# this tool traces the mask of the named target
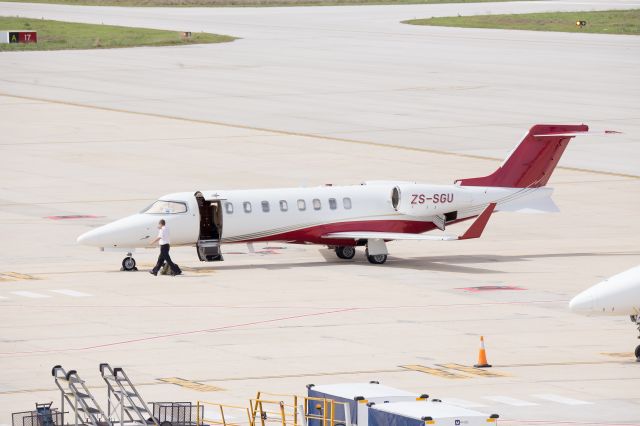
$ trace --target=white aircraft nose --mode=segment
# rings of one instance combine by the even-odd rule
[[[125,247],[129,248],[142,247],[150,240],[154,223],[154,219],[141,215],[133,215],[105,225],[87,232],[81,235],[76,240],[80,244],[97,247]]]
[[[582,313],[588,313],[593,311],[594,307],[594,300],[592,292],[587,290],[580,293],[573,298],[569,303],[569,307],[573,312]]]
[[[95,246],[100,244],[102,238],[101,238],[104,233],[102,229],[105,227],[101,227],[88,231],[81,235],[77,239],[77,243],[84,245]]]

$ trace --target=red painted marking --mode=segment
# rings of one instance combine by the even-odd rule
[[[494,291],[507,290],[525,290],[527,289],[515,286],[476,286],[478,287],[474,287],[458,288],[461,290],[472,292]]]
[[[103,216],[87,215],[60,215],[56,216],[49,216],[45,217],[45,218],[53,220],[58,220],[77,219],[100,218]]]
[[[249,326],[258,325],[289,320],[296,319],[348,312],[357,310],[357,308],[343,308],[334,310],[295,315],[280,317],[269,319],[221,326],[212,328],[185,331],[163,334],[154,336],[137,338],[94,345],[74,348],[54,349],[47,349],[30,351],[14,352],[0,352],[0,356],[24,355],[46,353],[58,353],[82,351],[110,347],[132,343],[142,342],[162,339],[179,336],[213,332]]]
[[[48,306],[48,309],[90,308],[107,309],[139,309],[143,308],[160,309],[194,309],[198,308],[203,309],[248,309],[252,310],[261,309],[294,309],[311,308],[320,310],[331,309],[342,309],[345,307],[325,306],[276,305],[216,305],[212,304],[204,305],[98,305],[61,305],[56,304]],[[352,306],[348,308],[359,311],[376,310],[421,309],[432,309],[441,308],[443,309],[456,308],[466,309],[470,307],[490,307],[506,305],[522,305],[551,304],[556,303],[561,304],[565,304],[569,301],[566,299],[557,300],[518,301],[498,302],[470,303],[438,304],[412,305],[359,306]],[[2,307],[24,308],[24,304],[3,304]]]
[[[462,179],[457,181],[463,186],[486,186],[524,188],[529,187],[541,187],[546,185],[566,147],[573,136],[561,136],[565,133],[587,132],[589,128],[585,125],[547,125],[539,124],[532,127],[529,132],[501,167],[488,176]],[[559,135],[554,137],[554,133]]]

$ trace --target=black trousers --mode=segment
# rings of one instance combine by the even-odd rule
[[[169,244],[165,244],[160,246],[160,254],[156,266],[151,270],[155,273],[157,273],[165,262],[169,265],[173,273],[178,273],[179,269],[177,265],[173,263],[171,259],[169,254],[170,246]]]

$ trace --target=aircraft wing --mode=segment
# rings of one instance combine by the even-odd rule
[[[407,233],[378,232],[366,231],[355,231],[330,233],[322,236],[322,238],[331,239],[352,239],[356,240],[365,239],[396,240],[419,240],[446,241],[471,239],[480,237],[488,221],[496,206],[496,203],[491,203],[485,209],[476,219],[462,236],[448,235],[431,235]]]
[[[451,235],[430,235],[406,233],[378,232],[373,232],[363,231],[361,232],[356,231],[352,232],[339,232],[323,235],[322,238],[333,239],[352,239],[356,240],[363,239],[399,240],[429,240],[440,241],[457,240],[459,236]]]

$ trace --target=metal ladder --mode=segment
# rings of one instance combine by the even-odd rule
[[[157,421],[140,395],[135,387],[121,367],[112,368],[108,363],[100,363],[99,368],[100,372],[108,388],[108,409],[109,417],[116,416],[120,420],[119,424],[136,424],[153,425],[158,426]]]
[[[62,395],[61,401],[62,411],[64,414],[66,402],[75,415],[74,425],[108,426],[113,426],[98,404],[83,380],[79,376],[75,370],[66,371],[59,365],[52,367],[52,375],[57,386],[60,390]]]

